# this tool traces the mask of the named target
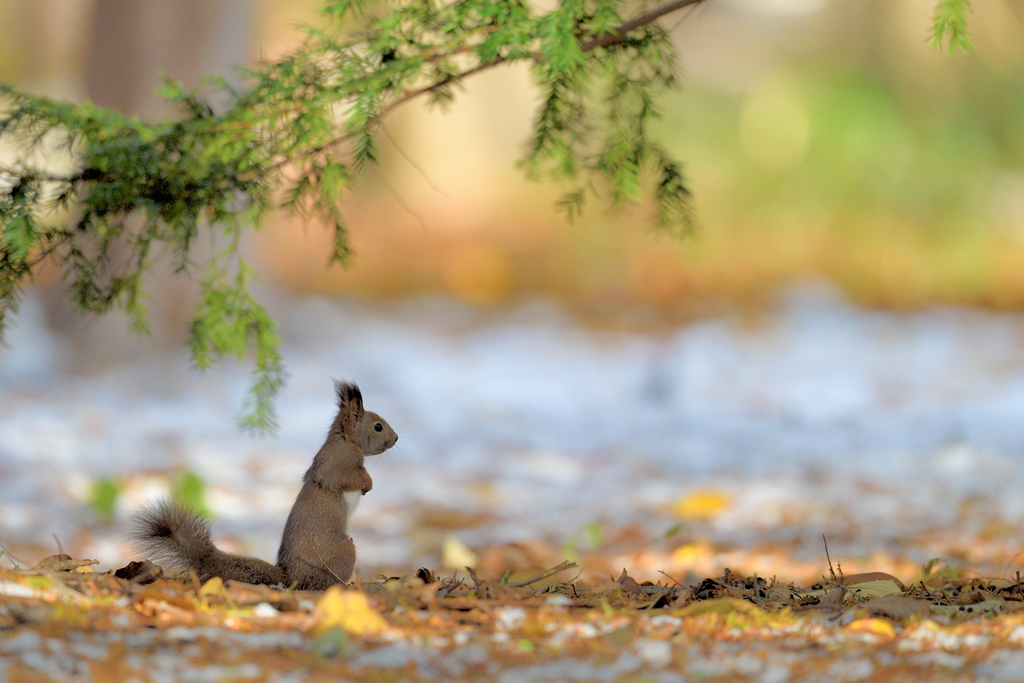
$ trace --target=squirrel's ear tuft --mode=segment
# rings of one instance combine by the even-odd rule
[[[358,405],[359,409],[362,410],[362,398],[360,389],[356,384],[334,380],[339,409],[345,409],[354,404]]]
[[[356,384],[334,380],[339,412],[336,424],[340,422],[343,429],[348,432],[354,428],[356,423],[364,414],[361,392]]]

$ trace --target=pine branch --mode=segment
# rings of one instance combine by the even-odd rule
[[[706,0],[676,0],[661,5],[650,11],[622,24],[619,28],[610,33],[587,42],[581,45],[581,51],[589,52],[599,47],[603,47],[620,42],[631,33],[657,20],[666,15],[689,6],[693,6],[701,3]]]
[[[942,0],[936,6],[933,16],[932,28],[930,32],[929,42],[934,49],[943,49],[944,44],[948,42],[947,50],[950,54],[958,49],[967,53],[973,47],[970,39],[970,35],[967,27],[966,14],[971,12],[970,0]]]
[[[192,319],[190,345],[196,366],[203,369],[225,355],[252,356],[255,368],[243,423],[265,431],[273,427],[273,400],[285,378],[274,321],[249,292],[256,275],[236,251],[242,232],[256,227],[277,207],[306,216],[315,215],[334,227],[334,247],[328,263],[344,263],[351,253],[340,201],[366,166],[377,163],[376,137],[385,118],[399,106],[422,95],[444,104],[453,97],[452,89],[467,78],[506,63],[529,62],[544,98],[523,164],[528,174],[581,183],[561,204],[575,216],[582,210],[585,194],[603,185],[615,203],[641,200],[643,186],[650,186],[659,226],[683,231],[693,222],[681,165],[648,137],[648,123],[657,116],[656,96],[675,85],[675,52],[656,19],[703,0],[673,0],[624,22],[619,13],[626,0],[563,0],[555,11],[534,15],[521,0],[463,0],[439,7],[429,0],[390,5],[359,34],[309,28],[307,43],[287,57],[246,71],[253,87],[239,92],[219,78],[207,84],[230,103],[216,109],[198,94],[168,80],[159,93],[179,107],[178,119],[149,123],[86,103],[75,105],[34,97],[0,84],[0,140],[23,150],[12,165],[0,168],[0,332],[7,314],[15,310],[19,290],[44,258],[67,267],[74,301],[83,311],[104,312],[115,306],[124,307],[136,331],[146,330],[142,277],[157,246],[173,252],[180,274],[203,273],[200,305]],[[212,242],[225,245],[204,263],[192,263],[192,244],[202,231],[212,232]],[[48,172],[41,161],[52,150],[73,158],[79,170],[67,174]],[[359,7],[347,0],[333,0],[324,11],[338,20]],[[111,246],[126,245],[129,264],[112,264]],[[56,214],[67,224],[46,227]]]
[[[664,4],[621,25],[613,31],[579,45],[581,52],[587,53],[599,48],[621,43],[628,35],[650,24],[666,15],[689,6],[694,6],[707,0],[676,0]],[[490,62],[482,63],[458,73],[442,81],[404,93],[382,109],[375,119],[380,122],[395,109],[413,99],[431,93],[458,83],[467,78],[508,62],[508,58],[499,58]],[[342,134],[322,145],[309,150],[296,157],[279,160],[268,167],[267,171],[276,171],[286,165],[312,157],[343,144],[351,138],[351,134]],[[442,55],[432,53],[429,59],[434,62],[459,54],[471,52],[473,48],[466,46]],[[539,61],[540,55],[534,54],[534,58]]]

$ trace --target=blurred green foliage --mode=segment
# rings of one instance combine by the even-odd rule
[[[940,0],[935,9],[931,39],[931,43],[935,48],[940,49],[946,44],[950,53],[958,49],[966,51],[972,47],[967,27],[966,14],[971,11],[969,0]]]
[[[108,478],[102,478],[93,482],[89,505],[104,521],[109,522],[114,519],[115,507],[117,498],[120,492],[120,488],[115,480]]]
[[[344,263],[350,254],[348,232],[339,206],[344,192],[351,190],[360,172],[378,161],[377,137],[383,120],[394,108],[419,95],[442,107],[455,97],[455,86],[464,78],[502,64],[529,63],[542,98],[522,165],[531,177],[556,179],[571,184],[564,206],[575,212],[599,182],[616,204],[638,202],[644,186],[653,186],[658,226],[681,232],[691,225],[689,194],[678,162],[647,133],[658,114],[657,98],[676,84],[675,48],[656,18],[703,0],[670,1],[628,21],[619,14],[634,11],[624,0],[564,0],[551,11],[535,11],[519,0],[469,0],[454,3],[406,2],[367,7],[359,0],[332,0],[321,11],[330,21],[325,28],[305,26],[306,40],[298,50],[245,71],[246,88],[235,88],[223,76],[208,79],[209,94],[167,80],[159,92],[180,111],[176,119],[151,123],[85,102],[74,106],[1,85],[0,141],[18,150],[15,160],[0,169],[0,334],[21,289],[43,263],[65,265],[77,307],[96,314],[123,307],[137,332],[147,331],[142,277],[161,250],[170,251],[179,274],[202,272],[200,303],[190,322],[190,349],[200,370],[225,355],[254,354],[254,377],[242,423],[265,432],[274,428],[273,402],[285,379],[274,322],[250,291],[255,276],[238,247],[243,233],[258,228],[278,205],[303,217],[314,216],[333,227],[332,263]],[[202,269],[193,263],[195,239],[207,232],[214,246]],[[53,170],[52,158],[61,159],[70,170]]]
[[[183,470],[176,478],[172,486],[171,495],[173,499],[181,503],[186,507],[191,509],[206,519],[212,519],[212,513],[206,505],[206,484],[200,476],[191,470]]]

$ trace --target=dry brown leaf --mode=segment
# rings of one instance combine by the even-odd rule
[[[45,558],[32,567],[30,571],[41,572],[52,571],[69,572],[74,571],[82,567],[99,564],[99,560],[78,560],[72,559],[68,554],[59,554]]]
[[[973,589],[962,593],[953,603],[957,605],[971,605],[980,603],[989,600],[1003,600],[1000,596],[994,594],[987,590]]]
[[[923,617],[929,614],[929,604],[925,601],[908,596],[898,595],[889,595],[870,599],[861,606],[866,617],[883,617],[894,620],[903,620],[914,616]]]
[[[835,616],[842,611],[845,597],[847,592],[844,586],[839,587],[825,593],[820,599],[816,606],[817,609],[831,616]]]
[[[646,594],[642,590],[639,583],[634,579],[628,575],[626,569],[623,568],[622,573],[615,583],[620,588],[624,594],[628,594],[639,597],[646,597]]]

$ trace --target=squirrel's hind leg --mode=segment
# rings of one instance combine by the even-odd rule
[[[325,590],[331,586],[347,581],[351,578],[356,558],[355,546],[351,538],[346,536],[339,542],[329,547],[309,550],[315,550],[310,558],[304,553],[291,565],[288,580],[297,583],[298,590]]]

